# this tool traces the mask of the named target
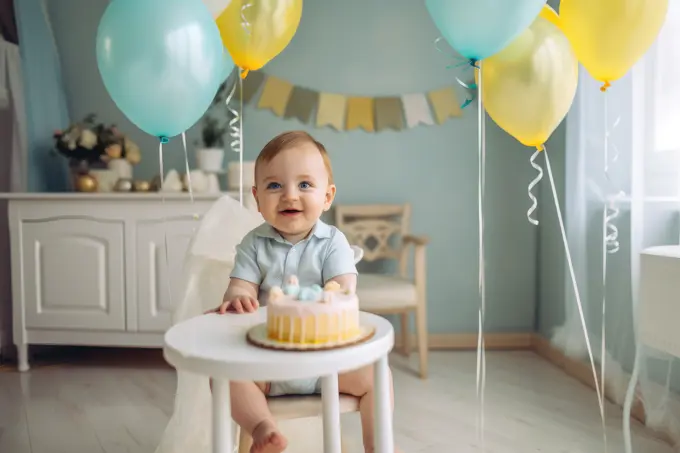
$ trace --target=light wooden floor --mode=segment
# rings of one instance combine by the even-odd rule
[[[0,368],[0,453],[153,453],[172,410],[175,376],[173,370],[163,366],[158,352],[109,351],[105,354],[95,350],[77,358],[53,358],[25,374],[19,374],[11,367]],[[527,452],[584,453],[603,452],[601,426],[595,393],[531,352],[488,352],[487,359],[486,452]],[[480,452],[476,436],[475,352],[432,352],[431,357],[431,378],[424,382],[405,370],[404,359],[395,355],[392,360],[396,395],[395,430],[397,443],[405,453]],[[633,422],[635,451],[642,453],[671,453],[671,447],[652,437],[638,422]],[[623,453],[621,409],[609,404],[607,425],[610,453]],[[356,414],[343,419],[343,431],[352,438],[360,439],[360,424]],[[361,451],[358,444],[349,446],[352,451]]]

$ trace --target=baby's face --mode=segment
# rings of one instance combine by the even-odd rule
[[[281,152],[270,161],[258,166],[256,178],[256,185],[253,189],[253,194],[257,200],[258,208],[264,219],[284,236],[289,241],[296,242],[304,238],[313,227],[323,212],[329,209],[335,196],[335,186],[329,184],[328,175],[321,155],[314,145],[305,143],[298,146],[289,148]]]

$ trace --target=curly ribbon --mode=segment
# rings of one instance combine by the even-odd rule
[[[619,125],[621,120],[620,116],[615,120],[610,130],[608,129],[608,97],[604,96],[604,123],[605,127],[604,142],[604,174],[608,184],[613,187],[613,182],[609,172],[610,163],[614,163],[618,161],[619,157],[619,150],[615,143],[610,143],[610,136]],[[604,218],[605,230],[603,234],[603,245],[609,254],[614,254],[619,250],[618,233],[618,229],[614,224],[614,220],[618,217],[620,212],[615,203],[611,201],[608,208],[605,204],[604,213]],[[621,191],[619,191],[615,198],[620,198],[626,194]],[[610,157],[610,148],[612,152]]]
[[[250,2],[241,7],[241,26],[246,34],[249,36],[251,35],[252,26],[249,22],[245,15],[245,11],[249,8],[253,6]],[[240,78],[243,79],[248,75],[249,71],[250,70],[246,69],[240,71]]]
[[[536,196],[534,195],[532,191],[537,184],[542,180],[543,176],[543,170],[535,161],[543,149],[542,147],[537,147],[536,151],[533,154],[530,159],[530,164],[538,173],[535,179],[534,179],[529,183],[527,191],[529,197],[532,202],[531,206],[527,212],[527,217],[529,222],[537,227],[539,225],[539,221],[531,216],[535,211],[538,205]]]
[[[478,244],[479,270],[478,285],[480,300],[480,304],[478,316],[477,368],[476,387],[479,406],[477,433],[484,452],[484,426],[485,422],[484,417],[486,375],[485,342],[484,334],[486,302],[485,267],[484,228],[484,216],[486,148],[485,117],[482,94],[483,88],[481,73],[483,65],[479,64],[479,71],[478,114],[478,233]]]
[[[604,396],[603,398],[604,387],[598,379],[597,371],[591,345],[589,336],[579,289],[577,283],[572,259],[562,215],[548,153],[547,148],[543,145],[543,150],[545,157],[545,162],[558,219],[562,239],[571,280],[582,328],[584,335],[594,381],[603,429],[603,433],[605,441],[605,452],[606,450],[606,426]],[[604,363],[604,356],[601,361]]]
[[[451,64],[446,66],[447,69],[458,68],[465,66],[470,66],[478,69],[480,68],[476,60],[469,59],[465,59],[457,55],[448,53],[439,46],[440,42],[445,38],[439,36],[434,42],[435,49],[441,53],[457,61],[457,64]],[[478,89],[478,85],[474,82],[470,83],[466,83],[458,77],[455,77],[456,81],[467,90],[473,92],[473,94],[466,96],[466,99],[461,106],[461,108],[465,108],[472,103],[475,99],[474,91]]]
[[[229,122],[229,135],[233,138],[229,145],[233,151],[239,154],[239,200],[242,207],[243,205],[243,139],[242,126],[243,96],[243,77],[241,73],[241,77],[238,78],[238,82],[240,97],[238,110],[230,106],[231,102],[236,92],[237,83],[234,83],[230,92],[225,101],[228,110],[231,114],[232,118]]]

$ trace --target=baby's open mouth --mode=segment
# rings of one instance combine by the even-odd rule
[[[301,210],[293,209],[286,209],[279,212],[285,215],[292,215],[297,214],[302,212]]]

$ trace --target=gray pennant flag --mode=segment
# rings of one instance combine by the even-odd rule
[[[296,118],[305,124],[309,122],[312,113],[317,105],[319,97],[319,93],[309,89],[295,86],[289,100],[284,114],[284,118]]]

